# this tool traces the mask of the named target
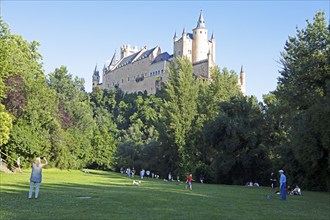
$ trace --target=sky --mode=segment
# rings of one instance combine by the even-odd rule
[[[296,28],[303,29],[307,26],[306,20],[312,21],[316,12],[323,10],[329,23],[329,0],[325,1],[167,1],[115,1],[111,0],[95,1],[60,1],[30,1],[0,0],[2,18],[8,25],[13,34],[22,35],[24,39],[30,42],[34,40],[40,43],[39,51],[43,57],[43,67],[46,75],[63,65],[68,68],[69,73],[85,80],[85,90],[90,93],[92,89],[92,75],[96,64],[101,73],[105,63],[111,59],[115,51],[120,52],[120,47],[125,44],[141,47],[145,46],[149,49],[159,45],[162,51],[173,55],[173,38],[175,31],[180,37],[184,28],[189,34],[196,27],[199,16],[202,10],[209,36],[213,33],[216,41],[216,64],[221,68],[226,68],[239,74],[242,64],[246,77],[246,94],[255,96],[262,102],[262,95],[275,90],[280,76],[281,64],[279,63],[285,43],[289,36],[296,36]]]

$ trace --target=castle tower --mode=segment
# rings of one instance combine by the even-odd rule
[[[120,48],[121,50],[121,59],[125,57],[129,56],[139,51],[138,47],[136,46],[132,47],[129,45],[124,45]]]
[[[207,55],[209,50],[208,43],[208,31],[206,28],[205,23],[202,12],[201,10],[200,16],[195,29],[193,29],[193,33],[192,52],[192,63],[207,59]]]
[[[100,77],[99,72],[97,68],[97,64],[96,64],[92,78],[92,86],[93,88],[99,85],[100,81]]]
[[[243,70],[243,64],[241,67],[239,82],[240,87],[243,94],[244,95],[246,94],[246,90],[245,77],[245,72]]]
[[[179,57],[187,57],[191,62],[192,60],[192,43],[191,34],[187,33],[185,29],[186,28],[183,28],[182,35],[183,36],[179,39],[176,34],[176,32],[173,38],[174,45],[173,50],[173,54],[174,58]]]
[[[209,46],[210,50],[210,53],[211,59],[213,62],[214,64],[216,59],[215,54],[215,38],[213,32],[211,38],[209,42],[210,48]]]

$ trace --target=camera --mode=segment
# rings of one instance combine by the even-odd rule
[[[43,156],[41,157],[40,158],[40,159],[44,159],[44,156]]]

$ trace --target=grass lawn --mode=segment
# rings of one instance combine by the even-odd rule
[[[23,170],[23,173],[10,174],[0,173],[0,219],[120,219],[207,219],[213,220],[222,219],[309,219],[330,219],[330,193],[325,193],[302,191],[303,196],[288,196],[286,201],[280,201],[280,195],[272,195],[272,199],[266,199],[270,191],[269,187],[250,188],[248,187],[193,183],[193,191],[185,190],[183,184],[179,185],[172,182],[165,182],[161,180],[146,179],[139,185],[133,185],[132,180],[121,174],[103,171],[90,171],[89,175],[81,171],[63,171],[55,169],[43,169],[43,180],[40,190],[39,199],[28,199],[30,170]]]

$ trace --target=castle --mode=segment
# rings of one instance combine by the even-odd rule
[[[93,87],[98,86],[107,90],[116,88],[120,88],[124,93],[142,92],[147,91],[148,94],[154,94],[160,87],[160,85],[168,79],[168,75],[167,68],[172,61],[179,57],[187,57],[192,63],[195,76],[207,80],[211,80],[210,71],[211,67],[216,66],[215,61],[215,39],[213,33],[208,41],[208,33],[202,11],[201,12],[196,26],[191,33],[186,33],[184,28],[180,39],[175,32],[173,39],[173,55],[166,52],[162,52],[159,46],[149,49],[145,46],[139,50],[136,46],[124,45],[120,48],[120,59],[116,60],[116,51],[114,54],[109,65],[103,67],[103,80],[101,84],[99,72],[96,65],[93,75]],[[239,85],[243,94],[245,94],[245,74],[242,69],[238,81]]]

